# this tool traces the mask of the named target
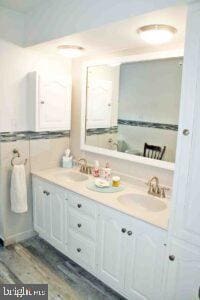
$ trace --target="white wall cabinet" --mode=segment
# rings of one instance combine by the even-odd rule
[[[199,290],[200,282],[200,199],[199,186],[200,182],[199,178],[200,162],[200,137],[199,133],[200,121],[200,50],[200,4],[197,0],[196,3],[190,4],[188,12],[188,19],[186,37],[186,44],[184,57],[183,78],[179,127],[174,185],[174,189],[169,230],[168,255],[172,260],[168,259],[168,263],[166,269],[166,281],[165,290],[166,300],[195,300],[200,299],[200,292]]]
[[[70,130],[71,124],[71,83],[66,80],[58,78],[52,79],[47,79],[40,76],[37,72],[33,72],[29,74],[28,78],[29,86],[28,84],[29,106],[29,114],[30,130],[37,131],[47,131],[66,130]]]
[[[55,247],[111,287],[129,299],[139,300],[143,299],[158,300],[162,299],[161,288],[163,284],[163,270],[164,264],[165,244],[167,235],[166,231],[130,217],[115,210],[96,203],[80,195],[58,187],[54,184],[50,184],[33,176],[34,219],[34,227],[41,237],[45,239]]]
[[[195,245],[200,246],[200,216],[199,181],[200,160],[199,156],[200,150],[200,137],[199,133],[200,123],[200,68],[200,34],[199,30],[200,26],[200,3],[191,5],[188,15],[188,23],[183,73],[183,84],[181,101],[180,120],[180,127],[178,140],[177,157],[174,186],[175,186],[173,201],[171,224],[171,229],[170,234],[178,238]],[[191,64],[191,56],[193,61]]]

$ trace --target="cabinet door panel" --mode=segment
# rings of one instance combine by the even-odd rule
[[[165,295],[166,295],[165,300],[196,300],[200,299],[200,254],[199,249],[185,243],[184,243],[177,240],[172,242],[172,245],[170,250],[170,254],[175,256],[175,261],[169,261],[168,265],[167,284]]]
[[[163,283],[164,258],[166,248],[164,244],[166,240],[166,232],[160,230],[153,227],[149,227],[145,224],[143,229],[133,225],[134,230],[133,237],[134,241],[129,240],[130,245],[129,247],[129,253],[127,262],[126,287],[130,296],[134,299],[161,299],[161,287]]]
[[[111,113],[112,91],[112,81],[108,80],[93,80],[89,85],[87,91],[87,128],[103,128],[110,127],[111,125]]]
[[[33,197],[34,201],[34,229],[38,232],[43,232],[44,234],[45,228],[45,201],[43,193],[43,188],[39,185],[35,185],[33,188],[33,193],[34,193]]]
[[[100,219],[100,232],[101,230],[100,239],[100,245],[99,268],[100,275],[103,280],[112,286],[116,286],[119,288],[124,288],[124,273],[125,269],[126,249],[126,233],[122,233],[122,228],[127,227],[126,218],[119,213],[115,213],[113,210],[107,209],[102,209]]]
[[[40,234],[48,236],[50,231],[50,199],[46,195],[44,192],[47,188],[45,182],[38,180],[35,177],[33,180],[33,196],[34,216],[34,229]]]
[[[58,247],[62,248],[64,244],[64,201],[64,197],[61,192],[58,191],[60,190],[56,190],[51,196],[51,235],[50,237],[54,245]]]
[[[171,217],[172,226],[169,226],[172,230],[171,234],[190,243],[200,246],[200,229],[199,222],[200,210],[199,187],[200,182],[199,178],[200,160],[200,134],[199,136],[200,120],[199,116],[200,114],[200,71],[200,61],[199,57],[200,49],[200,34],[199,30],[200,24],[200,5],[195,5],[189,9],[188,18],[188,26],[186,40],[186,46],[184,58],[183,86],[182,90],[179,129],[175,175],[174,185],[175,191],[173,197],[172,219]],[[185,128],[189,130],[189,135],[184,135],[183,133]],[[191,56],[193,59],[193,63],[191,63]]]
[[[71,112],[70,105],[71,107],[70,92],[71,90],[69,85],[65,85],[57,81],[45,81],[40,78],[39,93],[39,125],[40,129],[49,129],[53,128],[55,129],[62,128],[69,129],[70,117]]]

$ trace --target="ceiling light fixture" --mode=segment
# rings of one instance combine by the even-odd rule
[[[177,31],[178,30],[174,27],[169,25],[156,24],[152,24],[154,25],[149,25],[141,27],[137,30],[137,31],[141,38],[142,39],[147,43],[156,45],[157,44],[161,44],[169,42]]]
[[[58,53],[64,56],[69,58],[73,58],[80,57],[82,54],[84,50],[85,49],[79,46],[71,45],[61,45],[57,47]]]

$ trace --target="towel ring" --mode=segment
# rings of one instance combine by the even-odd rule
[[[18,150],[16,149],[14,149],[13,152],[13,156],[11,160],[11,165],[14,166],[15,165],[14,161],[15,159],[20,157],[20,154]],[[27,163],[27,159],[24,160],[24,165],[28,164]]]

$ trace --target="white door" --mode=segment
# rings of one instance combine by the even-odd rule
[[[107,128],[111,126],[112,94],[112,81],[106,80],[94,80],[89,83],[89,85],[87,88],[87,120],[86,127],[87,129],[92,128]]]
[[[125,281],[125,287],[128,293],[130,299],[141,299],[158,300],[162,299],[162,293],[164,264],[166,246],[167,232],[158,228],[149,225],[144,223],[136,222],[133,225],[133,234],[130,236],[128,236],[129,244],[128,248],[129,252],[127,256],[126,274]]]
[[[65,204],[67,196],[66,197],[66,192],[56,186],[52,184],[49,188],[50,192],[50,243],[58,249],[63,250],[65,246],[65,235],[64,237],[65,231],[65,226],[64,222],[65,214]]]
[[[200,125],[200,52],[200,4],[191,5],[188,15],[188,24],[183,74],[183,85],[181,103],[180,131],[179,133],[174,185],[175,191],[173,197],[172,216],[170,229],[171,227],[170,235],[184,240],[195,245],[200,245],[200,193],[199,189],[200,181],[200,135],[199,131]]]
[[[199,248],[192,247],[192,246],[178,240],[173,240],[170,250],[168,261],[168,270],[167,285],[165,291],[165,300],[200,300],[200,253]]]
[[[117,287],[119,289],[123,289],[124,285],[125,264],[127,252],[126,241],[127,243],[127,222],[126,217],[119,213],[111,209],[106,208],[102,208],[100,215],[100,221],[99,225],[100,231],[99,243],[100,245],[98,266],[99,264],[99,274],[100,278],[109,285],[113,287]]]
[[[33,203],[34,213],[33,211],[34,217],[34,227],[35,231],[42,235],[44,237],[49,237],[50,221],[49,215],[50,211],[50,194],[47,190],[45,183],[41,181],[34,178],[33,181]]]
[[[70,129],[71,117],[71,86],[58,81],[45,81],[39,77],[39,94],[38,101],[39,101],[38,105],[39,109],[39,130],[49,130]]]

